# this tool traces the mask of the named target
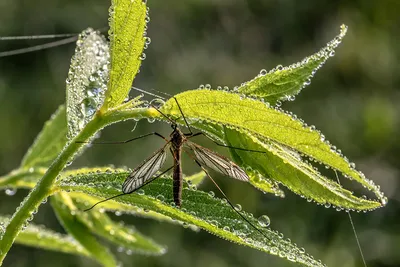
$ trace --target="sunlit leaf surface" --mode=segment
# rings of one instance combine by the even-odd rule
[[[92,235],[86,225],[79,221],[79,220],[76,216],[76,208],[71,198],[67,194],[63,193],[55,194],[51,199],[51,203],[56,213],[58,219],[63,226],[65,230],[79,242],[90,254],[92,258],[100,263],[104,266],[116,266],[117,263],[114,257],[108,249],[98,242],[96,238]]]
[[[53,231],[43,226],[36,225],[32,223],[30,223],[25,230],[24,230],[17,236],[16,243],[23,245],[55,251],[60,252],[80,255],[85,256],[90,256],[89,252],[74,239],[70,236],[64,235]],[[4,216],[0,216],[0,229],[7,225],[9,221],[9,217]]]
[[[197,124],[208,124],[209,126],[216,125],[219,131],[222,124],[228,128],[235,129],[242,134],[250,133],[266,144],[275,144],[281,147],[277,150],[287,149],[292,155],[292,157],[300,159],[307,157],[312,159],[324,165],[342,172],[345,176],[358,182],[376,194],[379,200],[378,202],[368,202],[372,205],[363,208],[370,209],[379,207],[387,201],[383,194],[373,182],[365,178],[363,174],[355,169],[352,163],[338,151],[327,142],[322,134],[313,127],[308,126],[300,120],[293,116],[279,109],[270,107],[262,102],[249,99],[242,99],[239,95],[222,91],[202,90],[194,90],[192,91],[187,91],[176,96],[176,97],[186,117],[191,121]],[[174,99],[171,99],[163,106],[162,111],[176,118],[182,116]],[[245,162],[250,166],[253,164]],[[330,190],[332,188],[328,187],[326,189]],[[324,201],[329,202],[326,198]]]
[[[251,214],[241,211],[241,213],[247,219],[262,230],[265,235],[262,235],[245,221],[222,199],[217,198],[212,194],[189,188],[185,182],[182,197],[182,207],[178,208],[173,204],[172,185],[172,180],[169,178],[158,178],[137,192],[114,199],[113,201],[131,205],[146,210],[153,211],[180,221],[184,222],[184,226],[193,224],[211,233],[230,241],[257,249],[275,255],[279,255],[292,261],[311,266],[321,266],[323,265],[284,238],[277,232],[269,228],[265,223],[265,216],[258,220],[254,218]],[[72,176],[64,179],[59,186],[63,190],[82,192],[103,198],[107,198],[115,195],[121,193],[121,185],[130,172],[117,172],[113,173],[96,173]]]
[[[335,55],[335,50],[344,37],[347,31],[347,26],[342,25],[340,34],[337,36],[318,52],[310,56],[305,58],[300,62],[284,67],[280,65],[268,72],[264,69],[252,80],[244,83],[240,86],[236,88],[237,93],[252,97],[261,98],[273,105],[279,101],[283,101],[288,100],[293,101],[296,95],[305,87],[311,83],[311,80],[318,69],[331,57]]]
[[[78,220],[85,224],[89,228],[91,232],[100,236],[110,241],[122,250],[151,255],[161,255],[166,252],[166,248],[155,243],[155,242],[139,233],[133,226],[127,226],[122,223],[117,223],[111,220],[102,210],[94,209],[85,212],[81,211],[87,208],[86,200],[75,198],[74,202],[78,208],[76,211]]]
[[[144,49],[150,42],[150,38],[146,37],[145,27],[149,19],[145,1],[139,0],[113,0],[110,9],[110,29],[109,33],[110,39],[111,66],[110,77],[106,94],[106,101],[104,105],[105,109],[112,108],[122,103],[127,96],[131,88],[132,83],[139,70],[141,61],[145,59]]]

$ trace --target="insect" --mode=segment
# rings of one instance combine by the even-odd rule
[[[183,133],[176,122],[171,119],[157,108],[153,106],[161,115],[171,122],[172,132],[169,139],[156,132],[147,134],[121,142],[96,143],[99,144],[111,144],[126,143],[143,138],[148,136],[155,135],[165,140],[166,144],[132,171],[125,180],[122,186],[122,193],[103,200],[96,203],[84,211],[87,211],[104,202],[121,196],[133,193],[144,186],[156,179],[173,168],[173,199],[176,206],[181,208],[182,202],[182,196],[183,180],[181,162],[182,151],[187,148],[193,152],[194,156],[191,156],[198,165],[205,172],[207,176],[214,184],[237,214],[259,232],[266,237],[268,237],[261,230],[249,221],[237,210],[205,168],[208,168],[230,177],[247,183],[250,179],[243,169],[229,159],[195,143],[189,140],[195,136],[204,135],[202,132],[197,133],[193,133],[176,98],[174,98],[181,113],[186,126],[189,130],[189,133]],[[163,166],[167,158],[168,150],[172,153],[174,165],[158,175],[154,176]],[[264,153],[263,151],[249,150],[227,146],[228,147],[241,150]],[[221,144],[217,143],[218,145],[225,146]]]

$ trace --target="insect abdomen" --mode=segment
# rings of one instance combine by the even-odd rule
[[[173,154],[174,155],[174,159],[173,180],[173,192],[174,202],[178,208],[181,206],[182,198],[182,178],[181,157],[181,150],[180,148],[175,150]]]

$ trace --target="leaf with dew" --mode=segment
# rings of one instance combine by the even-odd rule
[[[109,46],[104,36],[90,28],[80,34],[76,44],[75,53],[72,58],[67,80],[66,81],[66,105],[67,109],[68,137],[70,139],[77,135],[90,120],[104,101],[107,81],[109,76]]]
[[[172,179],[169,177],[160,177],[144,187],[136,193],[125,195],[110,201],[124,204],[155,212],[183,222],[185,227],[192,224],[220,237],[233,242],[247,246],[275,255],[279,255],[295,262],[308,266],[324,266],[319,262],[309,255],[301,251],[297,246],[282,238],[282,235],[266,226],[264,218],[262,224],[250,214],[241,210],[241,214],[254,225],[263,226],[262,230],[265,236],[261,234],[240,217],[224,199],[219,199],[208,193],[192,189],[185,182],[182,195],[182,207],[178,208],[173,204],[172,185]],[[71,192],[80,192],[99,197],[104,199],[121,193],[121,185],[129,173],[129,172],[100,173],[95,175],[81,175],[71,176],[62,180],[58,188]]]
[[[227,142],[230,146],[243,148],[260,151],[264,151],[266,153],[257,153],[231,149],[231,152],[239,162],[245,162],[250,165],[252,169],[256,170],[262,174],[262,176],[268,177],[284,185],[292,191],[310,200],[312,199],[320,204],[330,207],[331,205],[345,209],[362,210],[367,210],[376,208],[382,206],[379,202],[357,197],[337,183],[325,177],[311,165],[304,161],[298,153],[287,147],[271,140],[267,141],[262,141],[249,133],[245,134],[241,133],[239,134],[234,130],[226,128],[225,132]]]
[[[36,138],[34,142],[25,155],[21,163],[20,168],[27,169],[37,167],[48,167],[51,163],[58,155],[61,151],[67,142],[67,136],[66,138],[67,131],[66,124],[67,126],[66,117],[65,106],[61,105],[57,110],[45,124],[42,130]]]
[[[189,176],[185,176],[184,179],[190,184],[194,186],[198,186],[201,185],[206,177],[206,175],[204,171],[200,171],[200,172],[193,174]]]
[[[295,95],[299,94],[302,89],[310,84],[311,80],[318,69],[331,57],[335,55],[335,50],[341,42],[347,31],[347,26],[343,25],[342,24],[340,33],[324,47],[316,53],[310,56],[305,58],[300,62],[284,67],[280,65],[268,72],[264,69],[253,79],[244,83],[240,86],[235,88],[236,92],[250,97],[261,98],[273,105],[279,101],[294,100]]]
[[[149,19],[148,12],[145,1],[139,0],[113,0],[110,9],[110,28],[109,32],[110,40],[111,65],[110,76],[107,87],[106,100],[102,108],[104,110],[116,107],[124,101],[128,95],[133,81],[139,70],[141,63],[145,58],[144,49],[150,42],[150,38],[146,37],[146,26]]]
[[[364,175],[355,169],[353,165],[348,159],[338,152],[326,141],[324,136],[313,127],[309,127],[300,120],[288,114],[277,108],[273,108],[259,101],[248,99],[243,99],[239,95],[223,91],[209,90],[192,90],[176,95],[176,97],[187,119],[196,123],[201,123],[210,125],[225,126],[228,128],[235,129],[241,134],[245,135],[249,133],[255,136],[264,143],[272,142],[282,147],[285,147],[294,152],[302,158],[307,157],[342,173],[347,177],[356,181],[372,192],[378,197],[379,201],[375,201],[368,209],[378,208],[387,202],[386,198],[376,185],[370,180],[366,179]],[[170,99],[161,109],[165,114],[179,118],[181,113],[174,99]],[[253,164],[245,162],[250,166]]]
[[[20,232],[15,241],[18,244],[59,252],[79,255],[83,256],[90,257],[90,253],[74,239],[70,236],[61,234],[54,231],[43,226],[30,223],[24,230]],[[10,218],[7,216],[0,216],[0,228],[3,226],[8,224]]]
[[[63,226],[65,230],[79,242],[90,254],[92,258],[101,264],[106,267],[110,266],[110,267],[118,265],[114,257],[109,250],[97,241],[95,237],[91,235],[90,231],[85,224],[79,221],[74,212],[77,209],[72,200],[66,193],[62,192],[52,196],[51,201],[52,206],[56,213],[58,219]]]
[[[166,248],[157,244],[154,241],[138,232],[134,227],[125,225],[121,222],[117,223],[110,219],[107,214],[97,209],[93,209],[83,213],[82,210],[87,208],[85,201],[81,201],[78,197],[73,200],[79,210],[76,210],[77,214],[77,218],[89,228],[91,232],[108,240],[120,248],[131,252],[149,255],[161,255],[166,252]]]

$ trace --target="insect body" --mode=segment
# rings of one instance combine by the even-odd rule
[[[183,148],[188,147],[194,154],[196,163],[201,167],[207,167],[228,176],[244,181],[249,181],[249,178],[245,172],[237,165],[228,159],[210,150],[196,144],[187,139],[202,134],[202,133],[193,134],[192,132],[186,134],[182,132],[174,121],[172,125],[173,130],[168,141],[158,133],[153,133],[162,137],[167,143],[149,158],[131,172],[123,184],[122,189],[124,194],[128,194],[133,192],[159,176],[153,178],[153,177],[157,171],[161,169],[166,159],[166,158],[168,148],[173,156],[174,163],[173,168],[173,195],[176,206],[180,207],[182,202],[181,198],[182,192],[182,179],[181,157]]]

